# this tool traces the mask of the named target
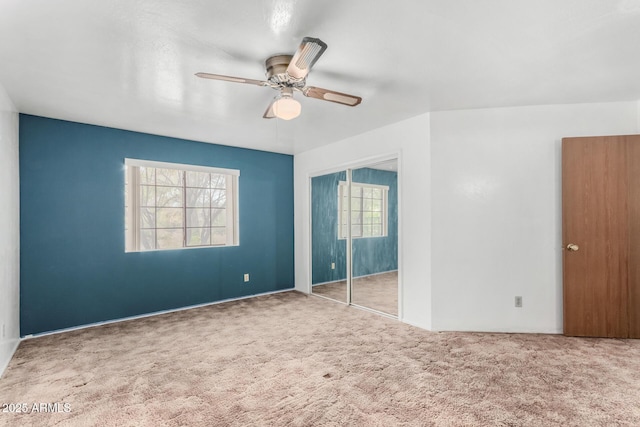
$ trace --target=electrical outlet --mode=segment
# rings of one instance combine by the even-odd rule
[[[333,261],[331,264],[331,269],[334,270],[335,268],[335,264]]]
[[[249,282],[249,275],[250,274],[246,273],[244,275],[244,282]]]
[[[522,308],[522,296],[515,296],[515,307],[520,308]]]

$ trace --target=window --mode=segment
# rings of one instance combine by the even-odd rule
[[[230,246],[238,244],[238,185],[239,171],[226,169],[131,159],[125,159],[126,172],[125,183],[125,238],[127,252],[210,246]]]
[[[352,238],[382,237],[387,235],[388,191],[389,187],[385,186],[370,184],[352,183],[351,188],[351,224]],[[346,181],[339,184],[338,198],[339,230],[339,239],[346,239],[348,226],[348,187]]]

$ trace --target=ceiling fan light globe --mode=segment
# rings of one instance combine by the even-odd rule
[[[274,115],[278,118],[285,120],[290,120],[295,118],[299,116],[301,112],[301,104],[296,100],[290,97],[284,97],[275,101],[273,105],[273,109]]]

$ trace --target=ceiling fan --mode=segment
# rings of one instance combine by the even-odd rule
[[[353,107],[361,103],[361,97],[306,85],[306,78],[312,67],[327,48],[327,44],[318,38],[304,37],[295,55],[277,55],[269,57],[265,62],[266,72],[266,81],[199,72],[196,76],[203,78],[268,87],[279,91],[279,93],[270,104],[262,117],[269,119],[277,117],[286,120],[290,120],[298,116],[301,111],[301,105],[293,96],[294,91],[301,92],[304,96],[337,103]]]

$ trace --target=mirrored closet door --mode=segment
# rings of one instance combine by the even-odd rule
[[[311,183],[312,292],[317,295],[376,311],[393,316],[398,316],[398,197],[397,160],[393,159],[349,170],[313,177]]]
[[[398,317],[398,194],[397,159],[388,161],[369,165],[351,171],[351,229],[352,259],[351,304],[361,306]]]
[[[346,240],[338,238],[341,219],[339,215],[338,190],[342,182],[346,182],[347,176],[347,170],[337,172],[311,178],[311,239],[312,243],[311,254],[312,277],[311,281],[313,294],[339,301],[348,304],[347,249]]]

